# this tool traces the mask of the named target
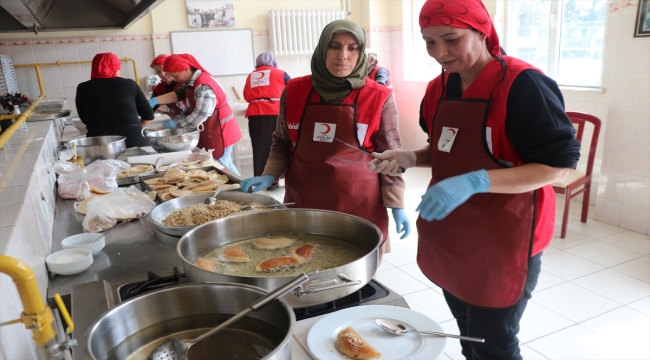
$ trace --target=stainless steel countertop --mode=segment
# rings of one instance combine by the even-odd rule
[[[71,294],[71,290],[74,285],[104,280],[110,283],[123,283],[131,281],[140,281],[146,278],[148,270],[162,276],[172,275],[173,266],[182,269],[182,262],[175,249],[172,242],[163,243],[155,238],[156,227],[146,218],[132,221],[106,235],[106,245],[103,250],[94,257],[94,261],[91,267],[79,274],[66,276],[49,273],[49,285],[47,293],[48,299],[52,299],[55,293],[65,296]],[[52,253],[62,250],[61,241],[66,237],[84,232],[82,227],[83,215],[75,212],[73,208],[74,200],[64,200],[57,195],[54,218],[54,225],[52,243]]]

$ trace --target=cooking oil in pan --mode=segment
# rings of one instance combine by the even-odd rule
[[[272,238],[284,237],[294,239],[294,243],[285,248],[272,250],[259,249],[251,243],[257,238],[245,240],[220,246],[201,255],[198,259],[216,259],[214,271],[221,274],[237,276],[294,276],[315,269],[322,271],[350,263],[366,255],[367,251],[357,244],[337,238],[329,236],[310,234],[281,234],[267,237]],[[301,265],[272,272],[262,272],[256,271],[256,265],[265,260],[285,256],[291,256],[290,250],[305,244],[310,244],[314,245],[310,260]],[[221,259],[220,255],[223,249],[235,245],[239,246],[244,253],[249,257],[250,261],[243,263],[229,262]]]
[[[234,359],[255,360],[263,358],[280,345],[285,335],[281,333],[278,329],[264,321],[249,316],[243,318],[208,338],[192,346],[188,354],[189,360],[217,359]],[[106,360],[141,360],[146,359],[156,347],[169,338],[190,339],[199,336],[232,316],[223,314],[205,314],[201,315],[187,316],[181,318],[163,322],[142,330],[126,339],[109,353]]]

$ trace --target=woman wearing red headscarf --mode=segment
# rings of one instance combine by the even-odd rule
[[[185,84],[184,93],[188,107],[185,111],[176,117],[175,127],[196,127],[200,124],[204,124],[204,129],[201,133],[197,147],[214,150],[212,155],[230,170],[239,175],[238,171],[233,163],[231,155],[234,144],[241,139],[242,134],[230,107],[225,94],[221,87],[191,54],[175,54],[170,56],[165,60],[164,71],[176,81]],[[150,99],[149,105],[173,103],[180,98],[175,92],[166,95]]]
[[[417,166],[432,167],[432,178],[419,206],[420,216],[417,222],[419,240],[417,262],[423,273],[443,289],[445,298],[457,322],[462,335],[485,338],[485,343],[460,342],[466,359],[521,359],[517,336],[521,317],[535,287],[540,272],[542,251],[548,246],[554,234],[555,196],[550,184],[563,179],[579,158],[580,143],[574,139],[575,130],[565,112],[562,95],[555,82],[527,63],[501,54],[497,34],[481,0],[428,0],[420,12],[420,27],[428,52],[443,68],[442,74],[430,82],[422,103],[421,122],[430,139],[430,145],[416,151],[385,151],[368,165],[377,172],[393,174],[399,169]]]
[[[169,57],[165,54],[161,54],[154,58],[150,66],[160,78],[161,82],[152,87],[152,98],[155,97],[164,95],[171,92],[176,92],[179,87],[180,83],[176,81],[163,70],[165,60]],[[185,110],[186,107],[182,99],[176,102],[164,105],[156,105],[153,107],[154,111],[158,111],[164,113],[173,119]],[[165,121],[165,128],[169,127],[170,122]]]
[[[141,135],[142,127],[147,125],[154,119],[154,114],[143,92],[134,80],[119,77],[121,64],[116,55],[112,53],[100,53],[95,56],[92,62],[91,73],[91,80],[78,84],[75,102],[78,115],[88,130],[87,137],[107,135],[121,135],[126,137],[126,147],[149,146],[148,139]]]

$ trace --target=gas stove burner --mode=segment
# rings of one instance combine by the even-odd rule
[[[148,280],[124,285],[119,288],[120,301],[125,301],[139,295],[166,287],[181,284],[185,282],[185,275],[180,272],[177,267],[173,267],[173,275],[165,277],[161,277],[152,272],[148,272]]]
[[[296,320],[298,321],[326,314],[350,307],[357,306],[367,302],[383,298],[389,295],[389,291],[373,280],[372,280],[359,290],[342,298],[322,304],[293,310],[296,316]]]
[[[325,303],[304,308],[294,309],[297,321],[306,319],[330,313],[343,309],[363,304],[375,300],[385,298],[389,296],[390,290],[387,289],[373,279],[363,287],[357,291],[342,298]],[[173,269],[173,275],[165,277],[161,277],[152,272],[148,272],[148,280],[139,282],[131,283],[120,286],[118,290],[120,301],[122,302],[145,293],[161,289],[167,287],[186,283],[187,281],[184,274],[175,267]]]

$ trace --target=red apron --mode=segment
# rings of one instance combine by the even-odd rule
[[[476,194],[453,211],[444,220],[428,222],[419,216],[417,226],[419,236],[417,262],[423,273],[435,283],[463,301],[473,305],[494,308],[508,307],[516,303],[522,295],[527,276],[528,266],[533,242],[537,191],[518,194]],[[432,177],[429,187],[446,178],[481,169],[500,169],[505,167],[494,158],[486,145],[485,126],[491,99],[462,98],[458,99],[441,98],[430,128]],[[455,137],[449,152],[439,150],[438,142],[443,134],[443,127],[457,129]]]
[[[357,99],[360,89],[351,92],[341,105],[321,104],[318,94],[312,90],[304,109],[299,128],[299,134],[292,159],[286,174],[286,187],[285,202],[296,202],[292,207],[322,209],[340,212],[357,216],[369,221],[378,226],[384,235],[382,243],[388,238],[388,214],[383,205],[379,175],[374,173],[358,163],[366,163],[373,159],[370,154],[365,155],[337,141],[314,141],[315,135],[327,132],[348,144],[361,149],[357,137]],[[315,133],[316,123],[323,123],[329,126],[319,125],[319,131]]]
[[[204,128],[199,137],[197,148],[214,149],[212,154],[213,158],[218,159],[223,156],[224,149],[240,140],[242,136],[241,131],[234,117],[231,109],[227,102],[226,95],[218,84],[214,81],[210,75],[204,72],[196,80],[193,87],[197,87],[203,84],[208,86],[215,92],[217,99],[217,106],[212,115],[203,122]],[[190,114],[194,111],[196,105],[196,101],[194,97],[194,88],[186,85],[185,92],[188,105],[187,113]]]

